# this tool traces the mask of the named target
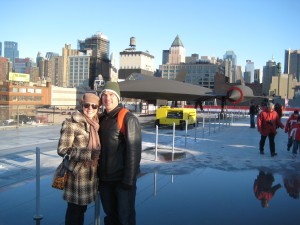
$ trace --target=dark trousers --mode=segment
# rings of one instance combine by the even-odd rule
[[[260,151],[262,151],[263,153],[264,149],[265,141],[268,136],[269,142],[271,155],[273,153],[275,153],[275,143],[274,138],[275,140],[275,134],[271,133],[267,136],[265,136],[261,135],[260,144]]]
[[[68,203],[65,219],[65,225],[84,225],[84,215],[87,209],[87,205],[79,205],[71,203]]]
[[[120,182],[101,182],[99,189],[101,201],[104,211],[106,215],[104,219],[105,225],[135,225],[136,223],[135,200],[136,192],[136,188],[135,184],[133,189],[125,189],[120,186]]]
[[[250,114],[250,126],[251,128],[255,128],[255,114]]]

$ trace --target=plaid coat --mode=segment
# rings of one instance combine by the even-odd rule
[[[97,174],[97,170],[96,166],[90,165],[86,162],[91,160],[91,150],[87,149],[88,144],[89,140],[90,131],[90,127],[82,113],[78,111],[71,116],[71,118],[68,118],[62,123],[61,134],[58,145],[57,151],[58,155],[63,156],[68,153],[70,154],[69,168],[73,172],[68,172],[68,176],[66,184],[63,195],[63,199],[68,202],[73,203],[79,205],[86,205],[94,201],[96,197],[98,184]]]

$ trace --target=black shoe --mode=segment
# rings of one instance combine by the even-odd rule
[[[273,152],[275,153],[271,153],[271,157],[273,157],[277,155],[277,153]]]
[[[264,153],[264,151],[260,151],[260,154],[263,155]]]

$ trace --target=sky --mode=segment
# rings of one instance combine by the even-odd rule
[[[281,62],[284,66],[284,51],[288,49],[300,50],[300,18],[299,13],[300,1],[296,0],[242,0],[188,0],[184,1],[178,0],[115,0],[111,1],[91,0],[53,0],[49,1],[27,0],[12,0],[1,2],[0,42],[9,41],[18,42],[20,58],[29,57],[35,59],[39,51],[45,56],[47,52],[56,52],[60,55],[65,44],[71,44],[72,48],[77,49],[77,40],[83,40],[99,32],[107,36],[110,42],[110,53],[113,53],[119,68],[119,53],[129,47],[130,37],[136,37],[136,51],[147,51],[155,57],[155,67],[158,68],[162,61],[162,50],[168,50],[178,34],[186,50],[186,56],[196,53],[200,56],[206,56],[222,58],[227,50],[233,50],[237,56],[237,64],[242,66],[243,72],[247,60],[254,62],[255,69],[262,69],[266,62],[274,58],[275,62]]]

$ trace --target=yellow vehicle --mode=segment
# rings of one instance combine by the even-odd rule
[[[197,122],[197,118],[196,109],[192,108],[171,108],[168,106],[162,106],[156,110],[156,125],[173,125],[174,122],[178,127],[179,125],[182,130],[186,128],[186,120],[188,123],[188,125],[192,125],[196,126]]]

